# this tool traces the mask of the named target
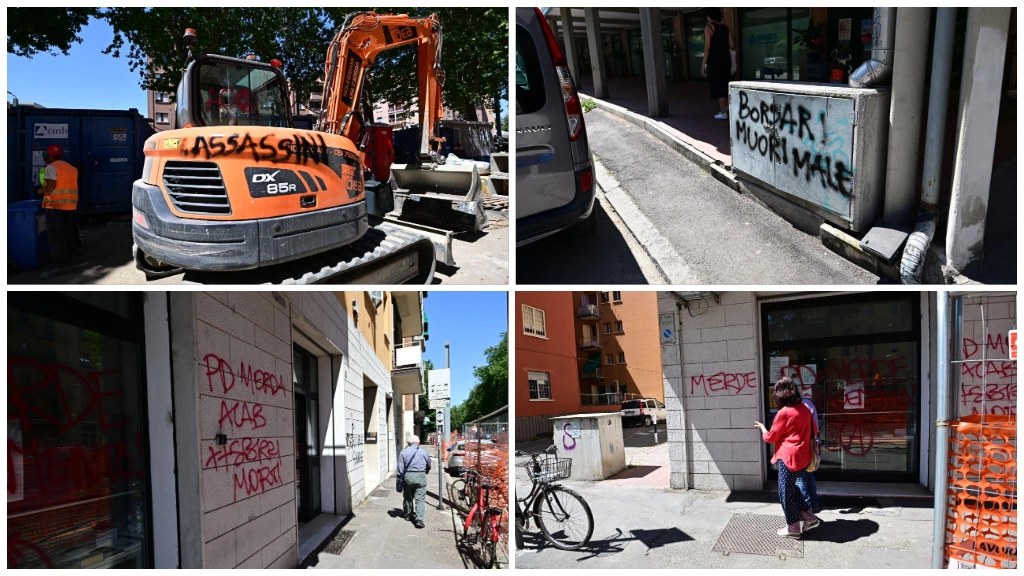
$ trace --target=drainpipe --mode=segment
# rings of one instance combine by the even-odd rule
[[[849,85],[856,88],[868,88],[885,82],[892,76],[895,41],[896,13],[896,8],[874,8],[872,36],[872,47],[871,58],[850,74]]]
[[[950,397],[950,350],[953,345],[950,331],[949,292],[939,291],[937,295],[936,333],[937,343],[936,366],[937,398],[936,423],[936,441],[933,525],[931,569],[941,569],[943,564],[948,494],[948,473],[947,468],[949,439],[950,435],[949,422],[952,416]]]
[[[938,8],[936,23],[928,111],[926,141],[922,179],[922,194],[918,221],[914,231],[907,240],[900,266],[901,277],[904,284],[919,284],[924,267],[927,251],[937,229],[942,164],[946,121],[956,19],[956,8]]]

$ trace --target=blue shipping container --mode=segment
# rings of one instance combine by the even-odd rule
[[[64,159],[78,168],[79,192],[78,214],[130,212],[133,181],[141,177],[144,161],[143,147],[146,139],[155,132],[146,120],[136,109],[124,110],[51,109],[43,108],[15,107],[8,110],[8,204],[40,198],[37,194],[39,169],[46,166],[42,155],[50,144],[60,144],[64,151]]]

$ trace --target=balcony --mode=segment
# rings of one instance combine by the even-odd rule
[[[602,368],[598,367],[589,369],[585,367],[582,371],[581,380],[603,380],[604,376]]]
[[[599,339],[591,337],[584,336],[579,339],[579,348],[585,350],[598,350],[602,349],[602,345]]]
[[[585,319],[596,320],[600,319],[600,313],[598,305],[594,304],[583,304],[578,307],[577,316],[580,319]]]
[[[422,341],[415,341],[407,344],[397,344],[393,352],[392,385],[394,393],[398,395],[417,394],[424,394],[422,356],[423,358]]]
[[[634,393],[615,393],[589,394],[581,393],[580,398],[581,406],[614,406],[619,407],[624,402],[640,396]]]

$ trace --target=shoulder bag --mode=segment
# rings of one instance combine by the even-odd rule
[[[812,420],[810,429],[811,460],[805,471],[813,473],[819,468],[821,459],[820,448],[817,437],[814,433],[814,426],[815,424]]]

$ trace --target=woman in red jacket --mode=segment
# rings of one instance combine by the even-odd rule
[[[816,427],[809,409],[801,401],[801,395],[795,383],[788,377],[782,377],[774,387],[774,403],[780,408],[773,421],[771,431],[767,430],[761,422],[754,423],[762,431],[764,441],[774,444],[774,453],[771,463],[778,463],[779,496],[788,526],[777,531],[780,536],[799,538],[803,532],[819,525],[819,520],[810,510],[806,501],[802,496],[796,484],[797,475],[811,463],[812,437]]]

